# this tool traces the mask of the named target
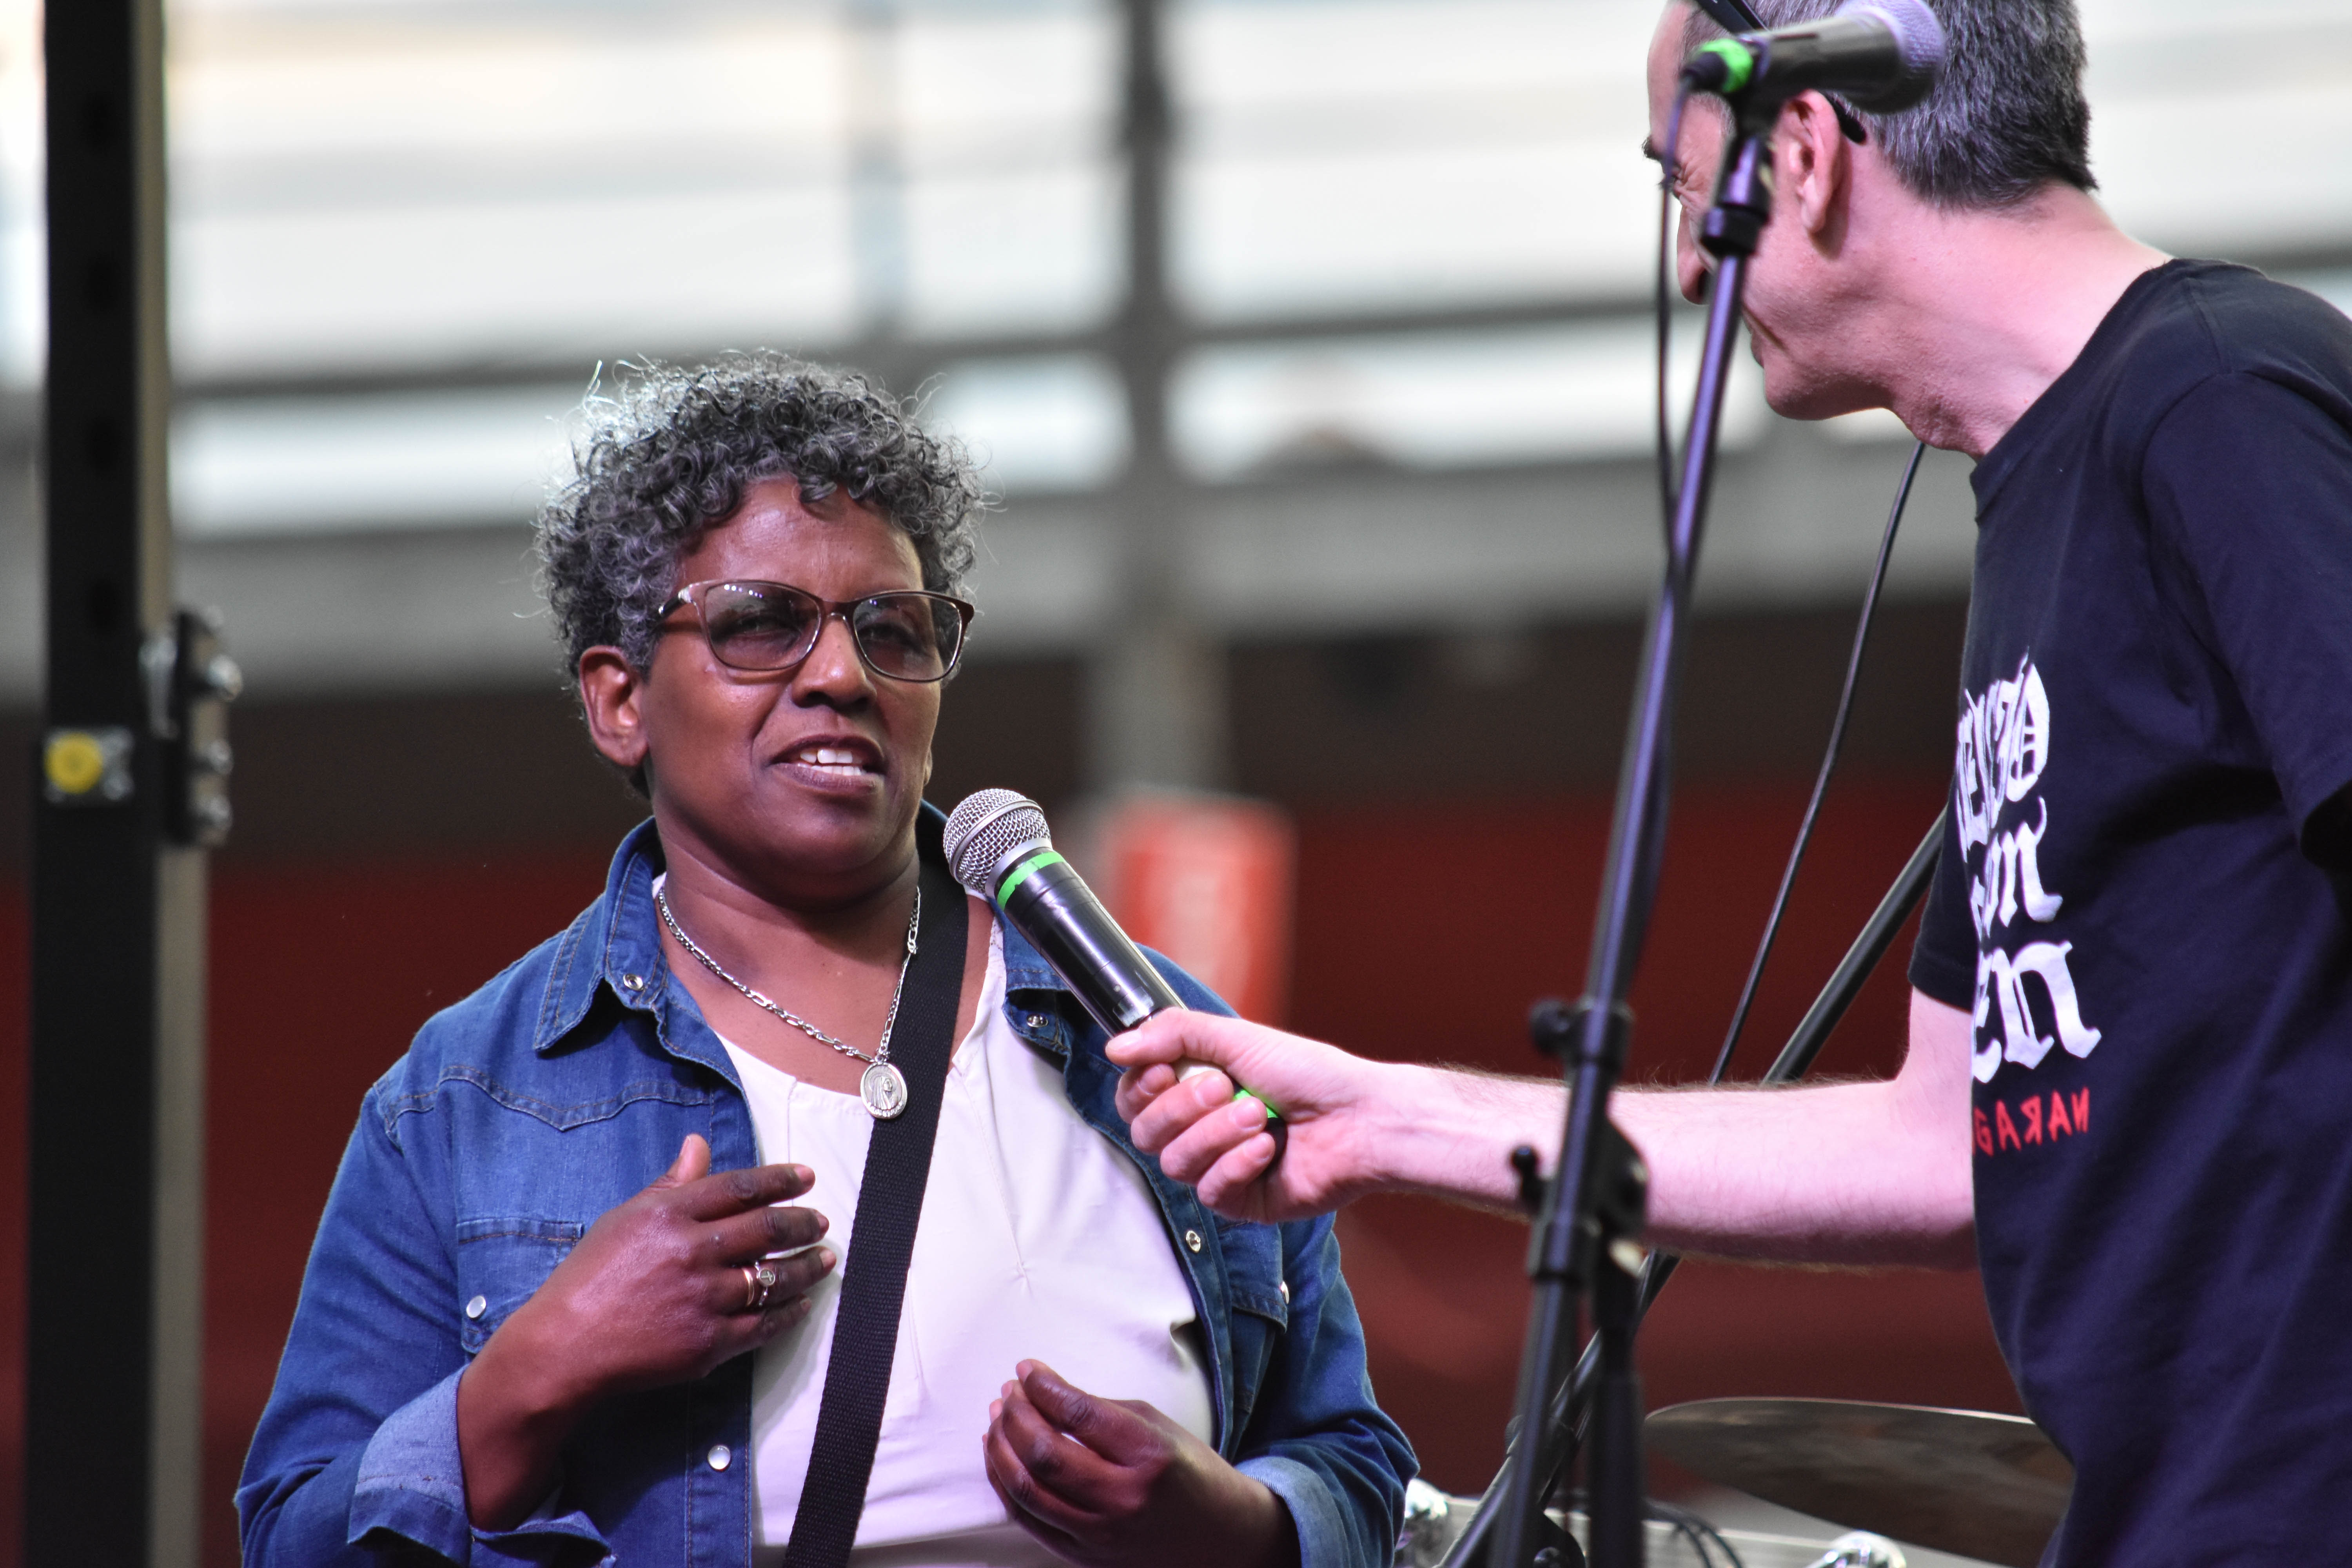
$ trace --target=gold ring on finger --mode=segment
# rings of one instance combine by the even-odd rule
[[[742,1310],[752,1310],[760,1308],[762,1292],[762,1288],[758,1272],[753,1266],[747,1264],[740,1267],[746,1288],[746,1300]]]

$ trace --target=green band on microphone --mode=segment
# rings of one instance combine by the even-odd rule
[[[1050,849],[1045,849],[1021,862],[1004,879],[997,889],[997,900],[1001,907],[1006,907],[1013,893],[1022,882],[1038,871],[1051,865],[1066,864],[1064,857]]]
[[[1279,1110],[1269,1100],[1261,1095],[1247,1089],[1237,1088],[1233,1098],[1234,1101],[1247,1100],[1256,1101],[1265,1110],[1269,1123],[1280,1121],[1282,1118]]]
[[[1748,86],[1752,78],[1756,64],[1755,52],[1735,39],[1722,38],[1701,45],[1696,52],[1716,56],[1723,61],[1727,75],[1720,90],[1727,95],[1738,93]]]

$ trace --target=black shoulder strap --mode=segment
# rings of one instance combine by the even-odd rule
[[[906,1280],[939,1122],[963,977],[968,930],[967,900],[938,854],[936,829],[928,818],[918,826],[925,843],[920,877],[923,913],[893,1036],[891,1057],[909,1082],[909,1105],[899,1117],[874,1123],[856,1215],[810,1462],[784,1560],[785,1568],[845,1568],[861,1517],[889,1384]]]

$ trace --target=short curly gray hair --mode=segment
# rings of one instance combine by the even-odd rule
[[[613,393],[591,395],[583,406],[586,427],[573,444],[573,476],[552,493],[535,523],[542,584],[572,669],[590,647],[615,646],[636,670],[649,667],[656,635],[656,616],[671,592],[677,563],[707,531],[737,512],[750,486],[761,480],[791,477],[811,504],[839,491],[877,511],[912,541],[928,590],[956,593],[975,555],[977,522],[986,502],[975,467],[961,441],[925,434],[899,402],[862,376],[770,353],[733,354],[695,369],[654,363],[628,365]]]

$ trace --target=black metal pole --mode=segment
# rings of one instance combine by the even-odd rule
[[[46,6],[49,349],[43,478],[47,493],[47,726],[37,767],[32,874],[30,1271],[24,1531],[26,1563],[194,1568],[198,1549],[205,862],[201,849],[172,846],[170,827],[182,807],[170,748],[189,749],[172,605],[165,446],[170,390],[164,324],[163,25],[161,0],[75,0]]]
[[[1790,1082],[1804,1075],[1930,885],[1937,863],[1948,810],[1939,814],[1804,1017],[1762,1079],[1767,1085]]]
[[[1602,1272],[1625,1270],[1611,1243],[1630,1238],[1610,1212],[1637,1211],[1645,1173],[1608,1120],[1609,1100],[1622,1074],[1633,1021],[1626,1002],[1646,936],[1664,839],[1670,768],[1670,733],[1691,590],[1715,471],[1722,405],[1738,333],[1746,270],[1769,212],[1769,113],[1736,107],[1737,125],[1702,240],[1717,258],[1698,384],[1663,580],[1644,644],[1583,996],[1572,1016],[1537,1015],[1538,1043],[1571,1051],[1569,1105],[1559,1159],[1530,1239],[1528,1269],[1535,1289],[1517,1395],[1517,1429],[1542,1436],[1517,1446],[1492,1562],[1498,1568],[1530,1568],[1546,1500],[1548,1417],[1569,1372],[1587,1291],[1626,1288]],[[1621,1568],[1643,1560],[1638,1416],[1598,1433],[1589,1456],[1595,1484],[1591,1500],[1591,1536],[1601,1568]],[[1600,1362],[1606,1372],[1630,1371],[1633,1311],[1597,1313]]]
[[[1228,739],[1222,648],[1199,613],[1186,561],[1196,491],[1176,453],[1170,407],[1171,382],[1189,331],[1171,275],[1170,204],[1175,169],[1177,127],[1167,48],[1168,0],[1118,0],[1123,45],[1121,146],[1125,181],[1126,292],[1108,336],[1125,395],[1131,442],[1123,473],[1110,498],[1118,554],[1114,604],[1105,616],[1087,671],[1086,722],[1089,787],[1102,792],[1134,786],[1216,787],[1224,781]]]

